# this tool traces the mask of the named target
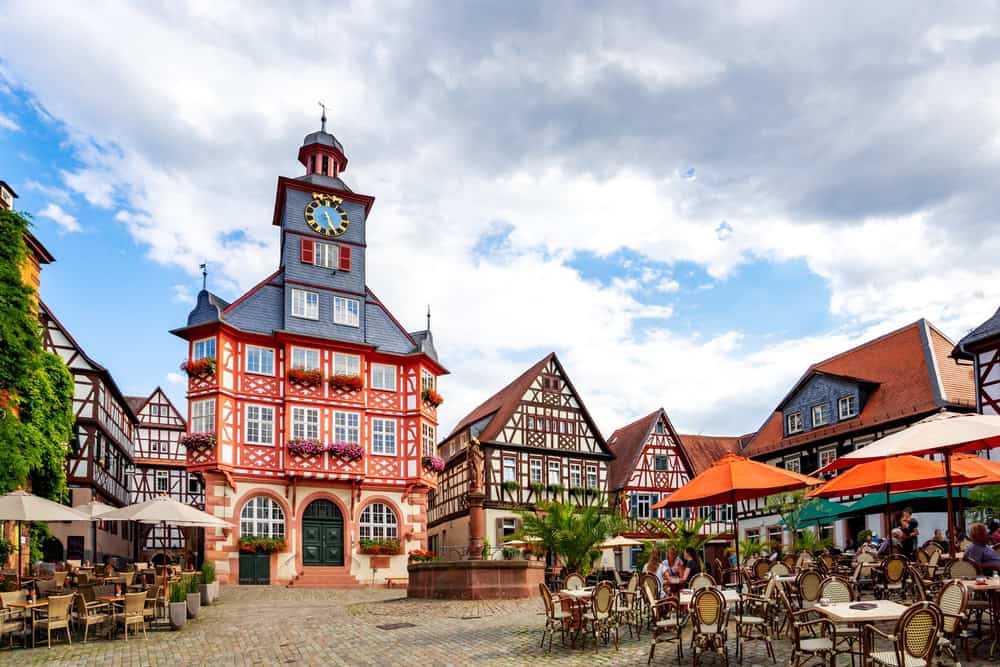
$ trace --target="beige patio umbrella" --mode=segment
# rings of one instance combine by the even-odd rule
[[[116,508],[100,502],[93,498],[90,502],[74,506],[72,509],[92,520],[103,519],[102,515],[108,512],[115,510]]]
[[[863,448],[842,456],[820,469],[817,474],[832,471],[875,460],[904,455],[942,454],[946,479],[949,551],[954,556],[954,518],[952,492],[952,455],[959,452],[975,452],[1000,446],[1000,416],[973,414],[959,414],[948,412],[941,412],[924,419],[907,428],[882,438]]]
[[[88,520],[87,517],[71,508],[19,489],[0,497],[0,520],[9,521],[17,521],[19,526],[18,537],[17,581],[19,590],[21,585],[22,542],[23,543],[21,526],[23,522],[46,521],[73,521]]]
[[[165,495],[161,495],[146,501],[121,508],[100,515],[100,520],[134,521],[145,524],[168,526],[191,527],[213,527],[228,528],[232,525],[227,521],[175,500]],[[161,540],[163,548],[164,566],[163,584],[166,591],[166,529]]]
[[[603,542],[597,545],[596,548],[602,550],[613,549],[637,546],[642,546],[642,542],[638,540],[618,535]]]

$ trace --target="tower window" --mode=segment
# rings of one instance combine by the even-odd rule
[[[310,173],[314,173],[316,172],[317,162],[317,156],[312,154],[311,159],[311,164]]]
[[[328,175],[329,161],[329,157],[324,155],[322,158],[322,175]]]
[[[319,294],[315,292],[311,292],[297,289],[291,289],[292,316],[297,317],[315,320],[319,318]]]
[[[341,297],[334,297],[334,323],[352,326],[359,326],[359,302],[358,300]]]

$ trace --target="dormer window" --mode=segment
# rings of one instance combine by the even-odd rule
[[[663,434],[664,432],[664,426],[663,422],[657,422],[655,428],[656,435],[657,434]]]
[[[855,395],[849,395],[840,398],[838,402],[838,407],[839,417],[841,420],[851,418],[858,414],[857,399]]]
[[[803,430],[803,422],[801,412],[794,412],[786,416],[787,430],[788,434],[792,434],[800,432]]]
[[[817,428],[825,425],[831,423],[831,413],[830,404],[826,402],[812,407],[812,427]]]
[[[561,381],[558,377],[550,376],[542,376],[542,387],[544,392],[559,392],[561,389]]]

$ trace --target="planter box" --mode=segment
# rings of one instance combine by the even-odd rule
[[[184,627],[186,623],[188,610],[188,606],[186,602],[171,602],[169,605],[169,618],[171,626],[174,630],[178,630]]]
[[[374,569],[386,569],[390,567],[391,563],[391,556],[374,556],[370,556],[370,567]]]
[[[201,597],[200,593],[188,593],[186,602],[188,618],[196,618],[200,609]]]
[[[481,599],[497,599],[530,598],[538,595],[538,585],[544,581],[545,564],[541,562],[521,560],[469,561],[410,563],[408,567],[408,597],[415,598],[476,600]]]
[[[207,606],[211,604],[212,600],[211,589],[211,584],[200,584],[200,595],[201,605]]]

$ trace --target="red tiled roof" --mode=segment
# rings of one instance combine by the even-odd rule
[[[493,414],[493,417],[478,437],[482,440],[490,440],[498,434],[504,423],[506,423],[522,398],[534,380],[554,356],[554,352],[547,355],[507,385],[490,397],[460,420],[446,440],[472,424]]]
[[[759,456],[856,430],[911,417],[915,417],[948,407],[975,408],[974,385],[971,368],[958,366],[948,357],[954,345],[926,320],[920,320],[811,366],[779,404],[779,408],[810,378],[818,372],[855,378],[878,384],[872,390],[859,415],[852,419],[788,437],[784,436],[781,412],[776,408],[741,453],[746,456]]]
[[[679,434],[679,439],[683,450],[692,468],[692,475],[696,476],[705,470],[727,453],[738,453],[741,446],[750,436],[722,436]]]
[[[609,463],[608,480],[608,490],[613,492],[625,487],[635,467],[650,433],[661,413],[666,417],[664,410],[661,408],[631,423],[616,430],[608,439],[608,444],[616,458]]]

